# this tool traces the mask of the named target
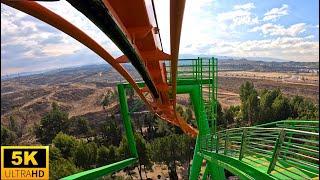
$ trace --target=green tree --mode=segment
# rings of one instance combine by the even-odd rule
[[[103,96],[103,97],[100,103],[104,110],[105,110],[105,107],[109,105],[112,101],[114,97],[114,94],[112,90],[108,90]]]
[[[14,144],[17,137],[15,133],[11,131],[2,125],[1,126],[1,145],[12,145]]]
[[[174,133],[174,131],[173,126],[169,125],[166,121],[161,120],[157,120],[156,123],[156,128],[155,126],[156,131],[156,135],[157,139],[159,137],[163,137]]]
[[[117,148],[114,146],[113,145],[109,146],[109,148],[105,146],[100,146],[102,147],[98,148],[97,155],[97,164],[98,166],[102,166],[113,163],[119,160],[119,156]]]
[[[54,146],[50,146],[49,149],[49,156],[50,160],[49,162],[57,160],[61,158],[63,158],[61,152],[58,148]]]
[[[319,119],[319,106],[312,103],[309,99],[305,99],[302,103],[300,103],[298,110],[298,118],[301,119],[311,119],[309,120],[315,119],[313,120]]]
[[[50,179],[59,179],[78,172],[81,170],[77,168],[71,159],[68,160],[63,158],[60,150],[56,147],[51,145],[49,149],[49,154],[50,162],[49,160],[50,166],[49,164],[50,174],[49,172]]]
[[[300,107],[304,104],[304,98],[301,96],[296,95],[296,96],[293,97],[290,101],[291,113],[291,117],[294,118],[298,118],[299,116]]]
[[[110,145],[118,146],[120,143],[122,136],[122,132],[119,126],[119,125],[116,121],[114,116],[112,116],[111,119],[106,119],[105,123],[101,126],[100,131],[102,138],[103,144],[107,146]]]
[[[9,120],[8,129],[12,131],[17,133],[18,131],[18,126],[15,118],[13,118],[15,117],[11,115],[9,118]]]
[[[77,119],[76,122],[76,128],[79,136],[80,135],[87,135],[90,131],[90,127],[87,119],[83,117],[81,117]]]
[[[119,158],[118,149],[114,146],[112,145],[108,147],[108,154],[109,152],[108,157],[109,157],[108,164],[113,163],[114,163],[120,160]]]
[[[236,113],[235,110],[234,106],[230,106],[229,108],[225,109],[224,118],[227,124],[230,124],[234,122],[235,114]]]
[[[272,109],[272,105],[274,101],[281,93],[280,89],[268,90],[266,90],[266,89],[262,91],[260,97],[260,119],[259,124],[271,122],[274,120],[274,114]]]
[[[181,135],[173,134],[171,135],[154,139],[155,140],[151,142],[152,161],[160,163],[164,163],[168,166],[170,179],[178,179],[176,168],[179,163],[185,162],[190,160],[192,156],[192,148],[190,148],[192,144],[189,142],[192,141],[185,136],[187,135]],[[191,151],[186,151],[186,149],[188,149]]]
[[[291,111],[288,98],[284,97],[283,95],[279,95],[274,101],[272,105],[272,109],[274,114],[274,120],[284,120],[291,116]]]
[[[56,135],[56,136],[52,141],[53,145],[59,149],[63,157],[64,158],[66,159],[71,158],[76,148],[78,143],[76,139],[72,136],[70,136],[61,132]]]
[[[61,131],[63,132],[67,132],[68,124],[69,123],[68,114],[65,112],[61,111],[56,103],[52,103],[52,110],[48,113],[41,119],[40,124],[35,126],[35,133],[40,143],[44,144],[48,144],[51,143],[52,139]]]
[[[221,106],[220,102],[217,102],[217,125],[222,125],[226,124],[224,117],[224,114],[222,110],[222,106]]]
[[[155,138],[156,136],[156,121],[158,118],[154,115],[148,113],[146,114],[145,114],[143,118],[147,128],[146,130],[146,134],[145,137],[147,140],[151,140]]]
[[[150,159],[150,149],[149,145],[141,135],[137,133],[135,133],[135,138],[137,150],[138,151],[139,163],[138,169],[141,180],[142,178],[143,180],[142,175],[142,164],[144,167],[145,174],[147,177],[147,169],[151,169],[152,167],[152,163]]]
[[[248,118],[248,122],[250,126],[251,125],[255,122],[259,121],[259,102],[258,95],[256,91],[253,91],[251,95],[249,96],[247,101],[246,104],[248,115],[247,114]]]
[[[152,166],[150,150],[150,146],[145,140],[139,133],[135,133],[134,135],[137,149],[139,159],[138,164],[138,168],[140,179],[144,179],[142,177],[142,169],[144,169],[144,171],[147,177],[147,169],[151,169]],[[121,159],[128,158],[131,156],[127,139],[124,135],[123,137],[118,150],[121,157]],[[131,168],[127,168],[129,169],[125,169],[130,173]]]
[[[245,83],[240,86],[240,98],[241,102],[246,102],[248,98],[252,93],[254,91],[256,91],[254,87],[253,83],[251,83],[248,81],[245,82]]]
[[[82,141],[78,144],[78,145],[75,150],[75,153],[73,153],[73,157],[74,161],[77,166],[82,168],[87,169],[93,165],[96,164],[97,156],[97,146],[94,142],[86,143]]]
[[[130,157],[131,157],[131,156],[128,143],[127,138],[124,136],[123,136],[118,149],[119,157],[121,159],[126,159]],[[134,168],[133,166],[129,166],[129,167],[124,168],[124,172],[125,172],[129,175],[131,176],[131,172]]]
[[[69,160],[67,160],[63,158],[60,158],[57,160],[50,161],[49,169],[50,173],[49,172],[50,179],[54,179],[55,180],[60,179],[67,176],[74,174],[81,171],[81,169],[77,168],[73,162]]]
[[[255,88],[254,87],[253,83],[246,81],[245,83],[240,86],[240,94],[241,106],[242,118],[243,120],[248,122],[250,126],[254,121],[258,120],[259,114],[259,103],[258,94]]]

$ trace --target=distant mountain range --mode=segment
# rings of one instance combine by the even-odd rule
[[[220,60],[224,60],[228,59],[239,60],[244,59],[252,61],[257,61],[274,62],[296,62],[292,60],[290,60],[282,59],[266,57],[245,57],[227,56],[220,56],[206,55],[202,54],[198,55],[186,54],[182,54],[178,56],[180,57],[178,58],[189,58],[206,57],[215,57],[219,59]]]
[[[317,62],[303,62],[291,61],[282,59],[265,57],[246,57],[222,56],[213,56],[201,54],[200,55],[186,54],[180,54],[179,57],[181,59],[191,59],[201,57],[214,57],[218,58],[219,62],[222,63],[225,61],[229,62],[227,63],[232,63],[232,61],[236,61],[234,63],[235,66],[241,62],[241,63],[246,62],[250,64],[255,62],[264,62],[269,64],[270,63],[274,63],[278,64],[281,63],[288,64],[288,63],[296,66],[299,65],[301,66],[306,65],[311,65],[313,69],[314,68],[319,66],[319,61]],[[110,65],[105,63],[101,64],[95,64],[70,67],[60,68],[48,70],[41,71],[23,72],[14,74],[4,75],[1,76],[1,80],[5,80],[5,79],[32,75],[44,73],[55,73],[60,71],[61,70],[65,70],[77,68],[82,68],[86,69],[91,68],[96,68],[100,67],[101,69],[101,65],[105,65],[105,67],[110,67]],[[124,66],[131,67],[131,65],[129,64],[124,64],[126,65]]]

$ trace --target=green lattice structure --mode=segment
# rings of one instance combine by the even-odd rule
[[[225,179],[225,171],[226,169],[242,179],[319,179],[319,121],[286,120],[257,126],[237,128],[229,129],[217,132],[217,62],[217,58],[200,58],[196,59],[181,59],[179,62],[177,86],[177,94],[189,94],[194,110],[196,118],[196,122],[199,132],[194,150],[194,154],[191,166],[189,180],[200,179],[200,172],[203,161],[206,161],[206,167],[201,179]],[[127,102],[126,89],[131,88],[129,84],[118,84],[118,91],[121,110],[121,114],[130,151],[131,157],[122,161],[76,174],[63,178],[66,179],[92,179],[113,173],[133,164],[138,161],[138,155],[135,143],[130,115]],[[139,83],[139,86],[143,87],[144,83]],[[169,76],[171,72],[167,72]]]

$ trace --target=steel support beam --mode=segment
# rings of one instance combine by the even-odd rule
[[[138,158],[138,156],[134,135],[133,129],[129,112],[125,87],[121,84],[118,85],[118,90],[120,106],[121,117],[123,121],[126,135],[129,147],[130,152],[132,157]]]
[[[177,69],[179,50],[180,40],[182,24],[185,5],[185,0],[170,0],[170,35],[171,55],[171,74],[172,92],[174,104],[173,104],[175,109],[176,105],[176,89],[177,85],[176,81],[177,77]]]
[[[200,137],[203,136],[207,135],[210,131],[210,130],[206,115],[204,112],[204,109],[201,94],[200,85],[198,84],[190,84],[188,85],[181,85],[177,86],[177,94],[190,94],[191,101],[194,107],[195,116],[196,116],[197,125],[199,132],[199,133],[196,139],[196,143],[194,151],[194,154],[191,167],[189,179],[194,180],[198,179],[200,173],[201,167],[203,161],[203,157],[199,155],[200,151],[201,151],[200,146],[201,142],[200,141]],[[217,166],[216,164],[212,164],[212,162],[208,162],[211,171],[209,172],[212,172],[211,176],[221,177],[225,175],[221,173],[223,170],[222,168]],[[218,179],[222,179],[224,178],[220,178]],[[186,80],[185,83],[187,82]]]
[[[70,4],[87,17],[109,37],[126,56],[141,76],[144,81],[145,81],[146,85],[152,94],[155,98],[159,98],[159,95],[155,86],[147,70],[143,63],[141,55],[139,53],[132,43],[129,40],[126,34],[124,34],[123,30],[120,28],[110,12],[105,5],[101,0],[80,0],[82,1],[74,0],[67,0]]]
[[[126,70],[117,62],[115,60],[108,52],[95,41],[82,31],[78,28],[60,16],[39,4],[35,2],[29,1],[19,1],[1,0],[1,2],[11,7],[26,13],[54,27],[58,29],[67,34],[81,43],[86,46],[102,58],[107,62],[123,76],[132,86],[138,94],[142,100],[146,103],[148,107],[152,110],[150,103],[149,103],[141,92],[139,88],[136,83]]]

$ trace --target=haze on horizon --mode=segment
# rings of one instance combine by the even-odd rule
[[[202,54],[222,56],[251,57],[264,57],[289,60],[290,61],[319,61],[319,2],[315,0],[305,1],[261,1],[255,0],[249,1],[239,0],[222,1],[212,0],[187,0],[185,10],[180,49],[180,54],[189,54],[193,55]],[[2,4],[1,5],[1,76],[22,72],[38,71],[90,64],[104,63],[104,61],[86,47],[58,30],[26,14]],[[56,2],[39,2],[44,6],[64,17],[84,31],[104,47],[116,58],[123,53],[89,20],[65,1]],[[170,51],[169,28],[169,0],[155,0],[155,4],[165,53]]]

